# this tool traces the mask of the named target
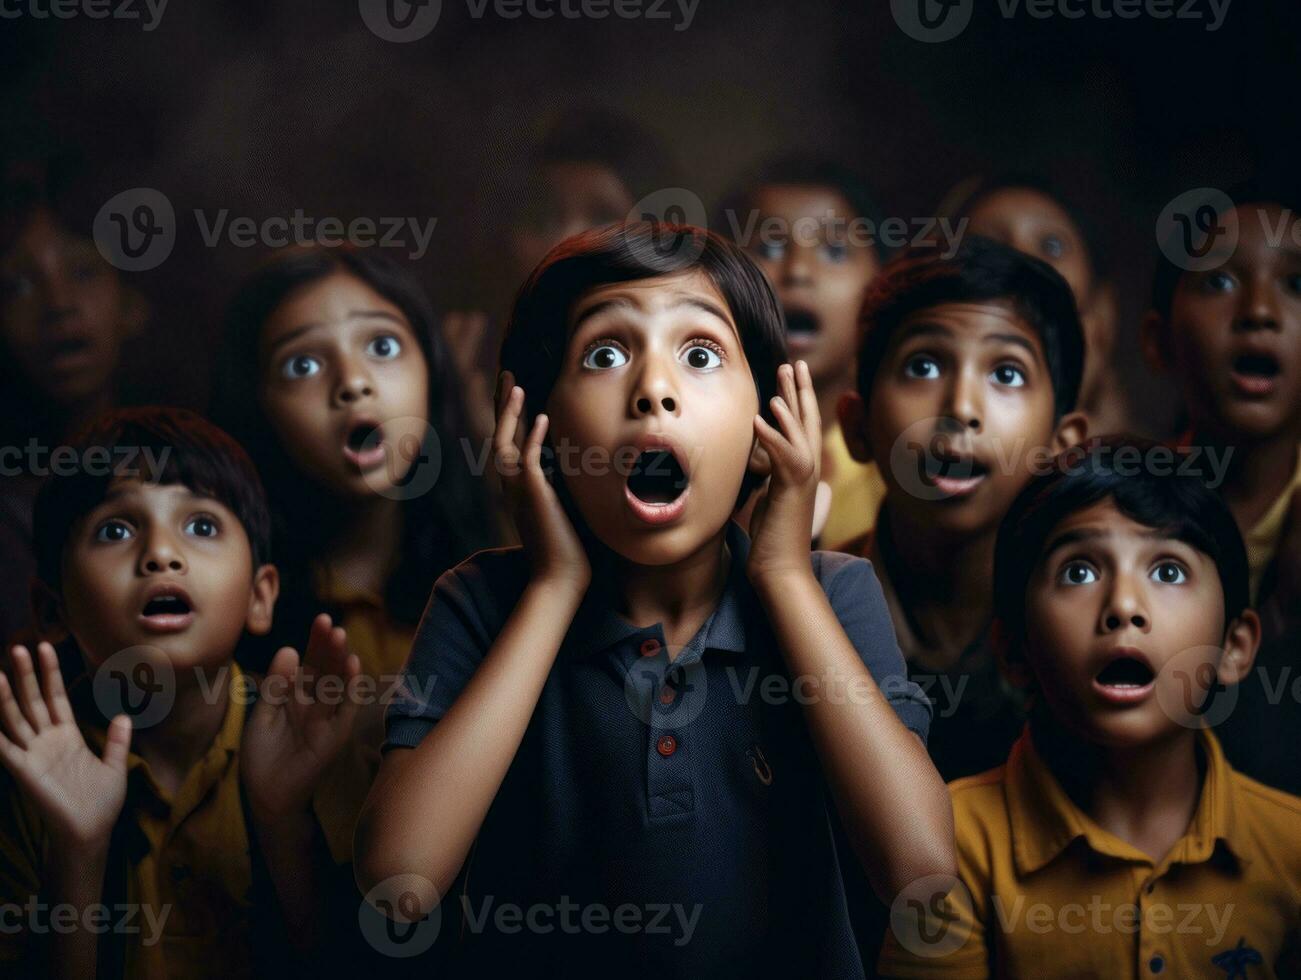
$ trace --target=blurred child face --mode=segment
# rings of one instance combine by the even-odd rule
[[[569,161],[552,164],[544,169],[537,191],[541,199],[532,203],[534,213],[530,219],[513,230],[512,241],[518,280],[524,280],[555,245],[576,233],[624,220],[635,203],[623,180],[610,168],[595,162]]]
[[[593,289],[575,304],[565,362],[549,400],[550,437],[568,487],[585,522],[605,545],[636,564],[661,565],[682,560],[715,539],[731,516],[750,457],[758,396],[738,332],[725,300],[703,272],[697,271]]]
[[[1163,332],[1173,367],[1195,426],[1205,432],[1252,442],[1290,433],[1293,439],[1301,438],[1301,249],[1297,243],[1297,215],[1286,215],[1279,206],[1254,204],[1236,209],[1238,244],[1219,267],[1206,272],[1187,272],[1180,278],[1172,298],[1170,319]]]
[[[102,397],[109,391],[120,357],[120,348],[130,331],[124,294],[117,272],[104,260],[91,240],[68,234],[48,211],[40,210],[34,213],[11,248],[0,259],[0,329],[5,347],[28,384],[59,407],[75,407]]]
[[[61,620],[77,641],[92,670],[121,650],[145,645],[162,651],[173,670],[216,667],[230,656],[245,629],[264,634],[269,628],[278,584],[273,566],[254,569],[252,548],[240,520],[224,505],[181,484],[157,485],[134,480],[116,480],[104,501],[76,524],[65,550],[62,567]]]
[[[850,380],[855,353],[857,318],[868,286],[879,270],[877,256],[869,245],[851,242],[846,232],[855,215],[850,203],[834,188],[790,185],[771,185],[762,187],[752,200],[758,213],[757,230],[770,218],[780,219],[783,234],[769,238],[756,232],[749,249],[769,278],[786,315],[788,346],[792,360],[802,357],[808,365],[816,387],[836,386]],[[811,225],[813,232],[799,231]]]
[[[1248,670],[1255,651],[1255,638],[1238,626],[1226,632],[1223,591],[1213,559],[1195,548],[1127,518],[1109,498],[1067,517],[1052,531],[1042,560],[1028,585],[1026,599],[1026,651],[1040,691],[1054,717],[1090,742],[1113,747],[1133,746],[1192,725],[1212,683],[1233,684]]]
[[[360,279],[346,272],[338,272],[292,292],[266,322],[260,337],[261,391],[262,405],[282,445],[297,466],[316,483],[339,497],[361,498],[390,486],[401,486],[426,436],[429,392],[429,368],[411,324],[399,308]]]
[[[1066,212],[1048,196],[1028,188],[1001,188],[979,199],[969,216],[968,231],[999,241],[1049,264],[1067,281],[1081,310],[1087,308],[1093,273],[1087,248],[1082,235]]]
[[[892,506],[916,519],[960,534],[993,530],[1032,473],[1033,450],[1054,450],[1060,445],[1054,426],[1053,388],[1040,338],[1009,307],[999,303],[961,304],[945,304],[913,314],[899,326],[873,381],[865,427],[872,458],[880,463]]]

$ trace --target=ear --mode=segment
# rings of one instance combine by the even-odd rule
[[[752,449],[747,464],[747,470],[762,477],[766,478],[771,475],[771,462],[770,458],[757,437],[752,440]]]
[[[1097,280],[1090,291],[1085,306],[1080,312],[1090,354],[1100,359],[1101,363],[1109,363],[1115,344],[1116,327],[1118,320],[1118,304],[1115,287],[1109,280]]]
[[[41,638],[56,645],[66,641],[70,635],[64,616],[61,596],[52,586],[37,578],[32,578],[29,593],[33,620]]]
[[[1172,360],[1167,341],[1167,324],[1163,317],[1155,310],[1149,310],[1144,316],[1140,324],[1139,335],[1140,348],[1145,362],[1150,371],[1158,375],[1166,373],[1170,370]]]
[[[1054,456],[1082,443],[1088,437],[1088,424],[1087,417],[1084,413],[1077,411],[1066,413],[1058,422],[1054,430],[1052,439]]]
[[[265,635],[270,631],[273,621],[274,607],[279,594],[280,584],[277,566],[270,564],[264,564],[255,571],[250,589],[245,628],[249,633],[259,636]]]
[[[1238,683],[1249,674],[1259,646],[1262,632],[1260,619],[1254,610],[1247,609],[1229,624],[1224,641],[1224,652],[1217,670],[1217,681],[1227,686]]]
[[[1029,690],[1033,685],[1033,674],[1022,656],[1012,653],[1013,646],[1003,620],[995,620],[991,625],[989,635],[989,644],[998,668],[1004,677],[1013,687],[1023,691]]]
[[[873,461],[870,446],[866,437],[866,406],[860,394],[856,391],[850,391],[841,395],[837,403],[836,411],[843,438],[852,458],[857,462],[865,464]]]

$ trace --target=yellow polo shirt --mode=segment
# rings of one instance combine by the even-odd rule
[[[1261,585],[1265,575],[1277,552],[1284,529],[1284,525],[1294,494],[1301,493],[1301,452],[1299,452],[1297,467],[1289,484],[1258,522],[1244,536],[1249,565],[1251,602],[1258,603]]]
[[[314,809],[334,861],[346,864],[352,860],[353,837],[360,812],[380,764],[380,748],[384,739],[384,710],[393,695],[414,638],[415,627],[391,620],[381,596],[330,579],[322,569],[316,570],[316,594],[327,604],[339,610],[338,623],[347,630],[349,649],[360,657],[362,674],[374,681],[358,711],[352,739],[325,773],[314,795]]]
[[[906,977],[1145,978],[1256,978],[1301,976],[1298,943],[1301,930],[1301,799],[1262,785],[1232,770],[1210,731],[1202,731],[1198,740],[1206,765],[1201,798],[1186,834],[1160,863],[1098,826],[1069,799],[1024,732],[1003,767],[951,783],[961,887],[930,907],[931,914],[895,920],[880,958],[880,975]]]
[[[860,537],[873,528],[887,488],[875,463],[862,464],[853,459],[844,440],[840,426],[836,424],[826,430],[823,441],[823,480],[829,484],[832,492],[830,510],[820,536],[822,548],[841,551],[846,543]]]
[[[130,904],[131,909],[109,908],[106,925],[120,929],[127,978],[251,976],[250,934],[251,878],[248,835],[240,796],[239,753],[246,712],[240,670],[231,663],[229,704],[221,729],[203,758],[190,770],[173,798],[156,782],[146,762],[133,752],[129,755],[126,842],[126,897],[105,896],[105,905]],[[50,912],[32,914],[27,908],[42,901],[40,893],[50,840],[37,813],[6,775],[0,798],[0,963],[16,963],[30,954],[31,928],[50,929]],[[97,716],[88,704],[90,682],[85,678],[68,692],[88,744],[99,755],[106,735],[103,726],[85,720]]]

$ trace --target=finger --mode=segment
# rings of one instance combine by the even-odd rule
[[[822,427],[815,389],[812,381],[810,369],[803,359],[796,364],[796,376],[799,404],[806,435],[812,446],[820,445]]]
[[[785,452],[788,444],[783,435],[760,415],[755,415],[755,432],[760,444],[767,454],[769,475],[774,470],[778,455]]]
[[[38,651],[47,707],[51,721],[55,724],[72,723],[75,719],[66,692],[56,651],[50,643],[44,641],[38,645]]]
[[[341,734],[345,736],[351,732],[360,707],[358,699],[350,694],[344,698],[335,716],[334,722]],[[343,675],[345,679],[345,690],[351,692],[353,688],[352,680],[361,674],[360,658],[355,654],[350,654],[345,665]]]
[[[14,647],[15,688],[20,708],[34,730],[38,732],[49,725],[49,717],[41,692],[30,653],[26,647]]]
[[[494,392],[494,404],[496,413],[500,413],[507,397],[514,386],[514,377],[512,372],[508,370],[499,371]]]
[[[805,444],[804,431],[789,403],[783,398],[773,398],[771,405],[771,410],[774,417],[778,421],[780,431],[792,448],[801,448]]]
[[[778,370],[778,381],[779,393],[782,398],[791,409],[793,413],[797,412],[799,403],[794,369],[790,364],[782,364]]]
[[[126,772],[132,733],[132,724],[128,715],[119,713],[110,722],[108,729],[102,758],[104,763],[120,773]]]
[[[35,734],[19,707],[13,695],[13,690],[7,675],[0,673],[0,721],[3,725],[4,733],[22,748],[26,747]]]
[[[0,730],[0,764],[12,772],[19,768],[23,762],[24,749],[12,741]]]
[[[494,451],[506,477],[515,475],[519,463],[520,453],[517,442],[517,432],[524,401],[523,390],[517,386],[512,386],[499,412],[493,439]]]
[[[544,413],[540,413],[535,420],[524,447],[526,465],[536,473],[541,474],[541,448],[549,427],[549,417]]]
[[[325,613],[321,613],[313,620],[309,632],[309,636],[301,666],[312,676],[320,673],[330,661],[333,624],[331,617]]]

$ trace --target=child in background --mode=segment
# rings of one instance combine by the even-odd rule
[[[91,223],[100,202],[87,201],[81,166],[68,154],[56,154],[43,161],[7,162],[0,189],[0,444],[26,452],[33,439],[45,452],[41,458],[48,465],[50,449],[62,445],[91,418],[117,403],[117,375],[124,343],[142,330],[147,312],[143,299],[101,255],[91,237]],[[7,566],[0,592],[0,644],[30,626],[29,582],[35,569],[32,547],[32,508],[42,477],[26,469],[0,477],[0,542]]]
[[[0,761],[7,777],[0,798],[0,901],[6,909],[43,908],[16,931],[9,922],[0,937],[0,960],[32,976],[248,976],[255,967],[284,963],[289,946],[306,955],[329,936],[324,919],[329,867],[310,805],[313,785],[347,739],[355,708],[350,699],[316,700],[317,683],[348,684],[359,669],[343,632],[323,616],[313,623],[303,664],[292,648],[278,652],[267,680],[281,683],[279,701],[266,697],[250,708],[247,681],[232,659],[243,635],[269,631],[280,577],[268,560],[270,516],[253,464],[233,440],[191,412],[142,408],[106,415],[76,442],[80,464],[72,475],[54,475],[43,487],[35,509],[44,627],[71,636],[86,668],[66,692],[52,645],[12,649],[12,676],[0,675]],[[102,906],[113,918],[132,908],[132,929],[118,929],[94,914]],[[111,468],[94,462],[101,451],[120,465]],[[144,451],[125,464],[120,448]],[[79,911],[69,929],[66,907]]]
[[[1217,485],[1246,540],[1252,602],[1260,611],[1265,633],[1257,670],[1241,686],[1237,707],[1222,726],[1225,750],[1236,767],[1267,783],[1301,793],[1301,706],[1294,697],[1278,696],[1298,669],[1296,640],[1301,637],[1301,380],[1301,221],[1294,198],[1284,189],[1248,185],[1233,190],[1234,211],[1217,216],[1217,225],[1234,234],[1218,236],[1195,272],[1173,264],[1166,248],[1158,260],[1152,308],[1142,324],[1143,351],[1153,369],[1171,375],[1178,387],[1189,426],[1178,442],[1228,461]]]
[[[1092,222],[1082,210],[1071,205],[1061,191],[1040,178],[1027,175],[1006,175],[996,178],[970,178],[957,184],[940,205],[938,213],[968,219],[967,231],[995,239],[1048,263],[1065,278],[1075,296],[1086,344],[1084,372],[1077,405],[1088,418],[1090,431],[1101,433],[1123,431],[1128,428],[1128,405],[1124,387],[1116,383],[1113,362],[1118,316],[1115,288],[1107,276],[1106,264],[1109,253]]]
[[[1085,419],[1073,409],[1081,375],[1083,339],[1070,287],[1050,266],[996,242],[970,235],[949,259],[936,246],[911,249],[888,266],[865,301],[856,391],[843,396],[840,423],[851,452],[860,462],[877,461],[888,488],[874,531],[845,549],[871,559],[881,581],[911,677],[923,686],[936,705],[929,746],[939,771],[947,779],[982,771],[1001,760],[1022,726],[1018,701],[1000,678],[987,643],[993,604],[992,572],[994,544],[1000,521],[1037,462],[1085,438]]]
[[[377,252],[311,248],[278,253],[244,283],[230,307],[216,384],[214,415],[250,452],[266,485],[273,515],[277,553],[287,586],[267,652],[249,662],[261,670],[269,650],[301,630],[322,607],[347,629],[364,674],[383,692],[394,686],[434,579],[444,570],[487,543],[486,522],[470,471],[480,447],[465,441],[456,389],[427,298],[407,272]],[[334,855],[341,863],[349,859],[356,816],[379,761],[384,706],[377,701],[362,708],[353,743],[324,780],[315,802]]]
[[[1109,439],[1085,455],[1068,454],[1020,495],[999,532],[995,576],[996,612],[1009,674],[1034,692],[1031,722],[1001,768],[950,784],[958,833],[960,884],[934,905],[922,899],[897,917],[879,968],[890,977],[1290,977],[1301,975],[1301,799],[1259,784],[1232,769],[1205,720],[1250,670],[1260,636],[1259,620],[1248,606],[1247,559],[1233,515],[1201,479],[1167,468],[1118,466],[1123,450],[1139,455],[1154,447],[1135,440]]]
[[[620,975],[635,967],[673,975],[862,976],[832,834],[841,823],[879,893],[893,895],[913,878],[950,869],[951,830],[938,776],[925,755],[926,705],[906,678],[869,563],[809,548],[821,432],[809,369],[785,364],[780,310],[762,273],[733,245],[700,229],[642,223],[585,233],[553,250],[520,293],[503,350],[495,447],[525,547],[480,553],[438,581],[408,665],[404,695],[389,711],[385,759],[357,832],[357,879],[372,901],[392,908],[399,889],[416,919],[438,905],[444,919],[461,914],[460,968],[465,974]],[[488,901],[505,908],[541,909],[557,927],[516,929],[482,911]],[[731,519],[765,474],[771,481],[747,536]],[[576,927],[603,908],[623,924],[609,931]]]
[[[815,519],[814,535],[833,549],[870,531],[886,488],[875,466],[854,461],[847,448],[834,410],[841,395],[852,389],[858,316],[868,287],[886,259],[879,240],[880,212],[861,178],[830,162],[791,158],[766,167],[725,203],[716,229],[747,249],[770,279],[784,313],[789,351],[808,362],[818,398],[821,418],[827,423],[823,446],[822,476],[831,494]]]

